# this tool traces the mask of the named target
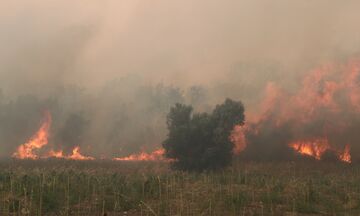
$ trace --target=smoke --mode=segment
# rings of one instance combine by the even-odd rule
[[[76,145],[82,146],[82,150],[95,156],[124,156],[144,148],[156,148],[166,135],[165,116],[170,106],[177,102],[192,103],[198,111],[208,111],[227,97],[245,102],[246,111],[261,112],[258,106],[262,93],[270,81],[275,86],[273,94],[277,94],[276,86],[281,86],[281,92],[292,94],[302,88],[301,78],[311,69],[328,62],[343,62],[359,53],[360,37],[358,8],[360,3],[354,0],[344,2],[323,0],[290,2],[283,0],[272,2],[264,0],[229,0],[220,2],[215,0],[185,1],[172,2],[164,0],[147,1],[133,0],[78,1],[74,2],[35,0],[25,2],[15,1],[3,2],[0,11],[0,41],[2,45],[0,52],[0,156],[7,156],[34,134],[41,124],[43,110],[49,110],[53,117],[50,142],[54,149],[63,147],[66,152]],[[327,110],[321,110],[315,115],[320,117],[311,127],[296,126],[304,134],[316,132],[329,115]],[[281,135],[268,131],[263,137],[277,137],[277,143],[285,143],[293,139],[292,132]],[[346,128],[348,139],[355,139],[357,127],[355,123]],[[274,111],[272,119],[278,119],[280,111]],[[349,114],[348,121],[358,122]],[[352,100],[358,100],[354,92]],[[342,102],[341,108],[349,105]],[[335,81],[343,78],[334,76]],[[285,131],[290,129],[282,124]],[[278,109],[283,105],[273,105]]]
[[[284,90],[272,83],[268,85],[262,107],[262,110],[258,113],[249,114],[250,117],[245,128],[237,128],[237,136],[246,138],[242,139],[238,138],[237,141],[244,151],[242,156],[257,160],[285,160],[294,159],[296,152],[313,157],[317,159],[330,158],[337,155],[338,159],[350,162],[350,154],[353,161],[359,161],[358,153],[359,149],[358,140],[360,138],[356,132],[360,129],[359,108],[359,93],[360,61],[358,58],[345,61],[339,61],[319,67],[309,72],[302,80],[302,87],[294,92],[288,92]]]
[[[280,73],[290,79],[305,68],[309,68],[327,59],[358,52],[360,31],[357,25],[358,16],[357,9],[360,3],[355,0],[343,2],[321,0],[314,2],[289,2],[285,0],[270,2],[262,0],[247,0],[243,1],[229,0],[223,2],[202,0],[195,2],[171,2],[164,0],[150,1],[131,0],[117,1],[113,0],[88,2],[80,1],[70,3],[57,1],[32,0],[30,4],[17,1],[2,3],[0,26],[2,47],[0,57],[1,84],[7,93],[12,94],[34,91],[39,94],[45,89],[49,91],[54,86],[66,84],[75,84],[92,87],[101,86],[104,82],[130,74],[139,74],[150,82],[163,82],[182,85],[211,84],[219,80],[228,81],[230,73],[236,70],[244,76],[248,73],[247,68],[238,68],[244,64],[255,64],[265,68],[269,65],[277,64],[284,68]],[[271,73],[260,70],[251,75],[258,84],[257,79],[263,77],[264,73]],[[254,82],[251,78],[242,82]]]

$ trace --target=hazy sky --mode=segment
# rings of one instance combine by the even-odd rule
[[[356,0],[339,1],[335,0],[300,0],[296,1],[280,0],[271,1],[265,0],[199,0],[195,1],[185,0],[180,1],[158,0],[101,0],[95,1],[78,0],[74,1],[42,0],[26,0],[2,1],[0,9],[0,87],[10,94],[33,91],[37,92],[59,85],[70,83],[92,87],[100,85],[109,80],[129,74],[139,74],[151,82],[160,82],[182,84],[212,83],[221,80],[232,79],[226,75],[240,62],[275,63],[284,67],[284,76],[290,76],[309,66],[317,64],[335,57],[357,53],[360,47],[359,9],[360,1]],[[248,73],[245,69],[239,73]]]

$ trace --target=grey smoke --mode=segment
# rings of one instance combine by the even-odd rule
[[[358,26],[360,1],[350,0],[345,2],[324,0],[291,2],[284,0],[273,2],[262,0],[228,0],[220,2],[215,0],[177,1],[158,0],[154,1],[132,0],[78,1],[74,2],[34,0],[28,2],[16,1],[2,2],[0,10],[0,89],[0,156],[7,156],[39,128],[42,109],[49,109],[53,116],[51,145],[73,145],[76,141],[92,154],[114,156],[137,151],[141,148],[154,148],[165,138],[165,114],[174,102],[186,102],[194,104],[197,110],[206,111],[227,97],[243,101],[247,110],[256,109],[266,83],[272,80],[292,92],[299,87],[299,77],[313,67],[327,61],[349,57],[359,52],[360,42],[360,30]],[[64,138],[70,135],[63,128],[76,123],[69,123],[72,115],[80,115],[84,122],[80,124],[78,138]],[[350,132],[349,136],[355,136],[355,132]]]

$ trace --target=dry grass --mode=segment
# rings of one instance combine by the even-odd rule
[[[2,161],[0,168],[0,215],[177,215],[319,215],[360,215],[360,166],[335,163],[308,162],[286,163],[241,163],[222,171],[203,173],[191,173],[170,171],[166,163],[134,163],[103,161],[91,161],[85,162],[48,160],[46,161]]]

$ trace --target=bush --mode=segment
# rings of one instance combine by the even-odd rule
[[[242,125],[244,122],[244,107],[242,103],[227,98],[224,103],[217,106],[211,114],[205,113],[200,113],[192,114],[193,109],[192,106],[177,104],[171,108],[167,118],[167,126],[169,131],[167,139],[163,142],[163,146],[166,152],[165,156],[174,160],[173,165],[174,169],[199,171],[213,169],[223,168],[231,163],[232,156],[232,152],[234,145],[229,139],[232,131],[235,125]]]

